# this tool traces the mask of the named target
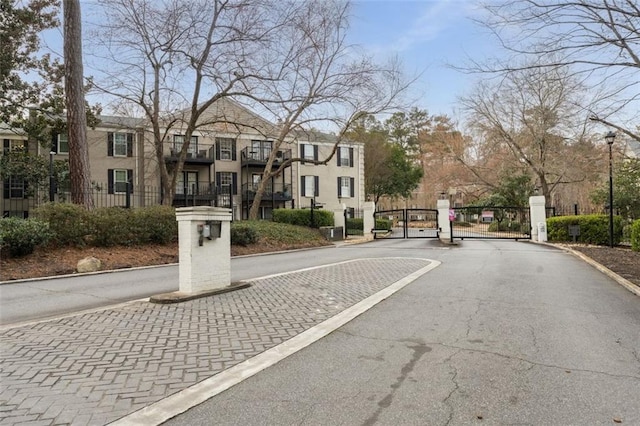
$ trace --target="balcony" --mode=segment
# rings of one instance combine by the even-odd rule
[[[193,164],[191,165],[199,164],[208,165],[214,163],[215,153],[214,145],[197,143],[197,145],[191,145],[189,146],[185,160],[185,164]],[[165,160],[168,162],[177,162],[182,145],[178,144],[172,144],[169,155],[165,156]]]
[[[177,185],[174,197],[174,202],[188,200],[205,201],[214,200],[216,196],[216,186],[212,183],[201,182],[199,183],[191,183],[183,185]]]
[[[262,196],[262,200],[269,201],[291,201],[292,197],[291,184],[273,183],[275,184],[268,185]],[[242,195],[244,201],[252,201],[255,197],[257,191],[258,185],[257,183],[247,183],[242,185]]]
[[[247,147],[241,150],[241,161],[243,166],[249,165],[262,166],[266,165],[268,158],[272,151],[270,147],[255,148]],[[277,151],[276,156],[273,163],[273,167],[279,167],[282,162],[291,158],[291,149],[282,149]]]

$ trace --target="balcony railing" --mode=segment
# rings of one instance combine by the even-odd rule
[[[291,184],[274,183],[267,186],[262,196],[262,200],[289,201],[292,199]],[[258,183],[246,183],[242,185],[243,199],[250,201],[254,199],[258,188]]]
[[[185,162],[194,164],[199,163],[210,164],[214,162],[215,154],[214,145],[198,143],[197,145],[192,144],[188,147],[186,155]],[[182,148],[182,144],[172,144],[170,148],[169,153],[166,157],[168,161],[177,161]]]
[[[179,183],[176,187],[175,198],[178,199],[196,197],[199,199],[213,199],[216,194],[216,188],[214,183],[199,182],[197,183],[187,183],[181,184]]]
[[[241,159],[243,165],[250,164],[255,164],[257,165],[266,163],[272,151],[271,147],[265,147],[257,148],[247,147],[241,150]],[[281,149],[276,152],[276,155],[274,161],[274,166],[278,166],[282,162],[291,158],[292,149]]]

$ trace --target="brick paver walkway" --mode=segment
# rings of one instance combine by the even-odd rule
[[[123,306],[30,325],[6,329],[0,333],[0,425],[62,425],[101,425],[109,423],[195,384],[289,339],[429,264],[427,259],[364,259],[255,280],[250,288],[173,305],[165,305],[137,302]]]

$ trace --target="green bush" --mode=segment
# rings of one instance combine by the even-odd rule
[[[358,230],[362,231],[364,226],[364,220],[361,218],[348,218],[346,221],[346,228],[349,230]]]
[[[640,251],[640,219],[638,219],[633,222],[631,226],[631,237],[630,239],[633,251]]]
[[[530,230],[529,224],[522,224],[518,222],[512,221],[505,221],[497,222],[499,221],[494,221],[489,225],[488,230],[490,232],[511,232],[524,233],[528,234]]]
[[[156,244],[165,244],[177,240],[178,236],[178,225],[176,219],[174,207],[164,206],[150,206],[148,207],[133,209],[132,222],[135,229],[133,231],[136,236],[136,244],[145,244],[149,243]]]
[[[576,239],[577,242],[599,245],[605,245],[609,244],[609,217],[606,215],[581,215],[579,216],[558,216],[547,219],[547,229],[549,241],[573,241],[573,237],[569,236],[569,225],[580,225],[580,234]],[[622,234],[622,218],[617,215],[614,219],[614,230],[613,235],[614,245],[620,242]]]
[[[85,245],[88,236],[93,233],[91,215],[85,208],[79,205],[68,203],[47,203],[35,209],[33,217],[48,223],[52,234],[50,243],[55,246],[80,246]]]
[[[118,245],[134,245],[138,243],[137,234],[134,221],[132,220],[133,216],[132,210],[119,207],[106,207],[94,210],[91,216],[93,227],[93,234],[91,235],[90,244],[99,247],[108,247]]]
[[[37,219],[5,218],[0,219],[0,249],[7,250],[10,256],[15,257],[24,256],[33,253],[34,249],[38,246],[47,244],[52,234],[49,228],[48,223]]]
[[[294,225],[318,228],[322,226],[334,226],[334,217],[332,212],[325,210],[318,209],[314,210],[314,225],[311,224],[311,209],[274,209],[272,215],[272,219],[274,222],[285,223]]]
[[[388,219],[379,218],[381,219],[375,219],[375,229],[380,230],[387,230],[387,231],[391,230],[392,225],[392,221]]]
[[[231,245],[237,245],[246,246],[254,244],[258,241],[259,237],[257,232],[250,224],[244,223],[237,223],[235,222],[231,224],[230,235],[231,241]]]

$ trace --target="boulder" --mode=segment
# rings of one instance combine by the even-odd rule
[[[78,273],[95,272],[101,269],[101,261],[94,257],[87,257],[78,261],[76,269]]]

